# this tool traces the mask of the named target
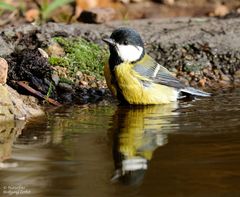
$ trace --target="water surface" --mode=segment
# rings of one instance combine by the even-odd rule
[[[210,98],[181,102],[177,104],[154,106],[137,106],[133,107],[112,105],[70,106],[58,109],[48,113],[45,117],[39,118],[28,123],[18,122],[0,125],[0,158],[2,162],[0,166],[0,196],[7,196],[11,193],[18,192],[20,196],[73,196],[94,197],[131,196],[141,197],[174,196],[178,197],[187,196],[217,196],[240,196],[240,91],[236,90],[232,92],[223,93]]]

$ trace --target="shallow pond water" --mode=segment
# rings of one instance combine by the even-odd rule
[[[58,109],[48,113],[45,117],[39,118],[28,123],[18,122],[1,125],[0,159],[3,161],[0,166],[0,196],[7,196],[11,194],[21,196],[72,196],[95,197],[130,196],[134,197],[181,196],[217,196],[240,196],[240,89],[232,92],[223,93],[209,98],[181,102],[169,105],[151,106],[137,106],[95,105],[89,107],[79,106],[70,106]]]

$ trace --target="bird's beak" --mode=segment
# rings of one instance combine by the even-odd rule
[[[103,38],[102,40],[108,44],[112,46],[115,46],[116,44],[116,43],[113,39],[109,38]]]

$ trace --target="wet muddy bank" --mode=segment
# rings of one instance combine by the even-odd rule
[[[70,50],[64,46],[70,44],[59,43],[55,46],[54,38],[59,37],[66,39],[80,37],[96,45],[87,44],[94,58],[98,61],[107,50],[107,46],[101,41],[102,37],[109,35],[116,28],[122,26],[129,26],[138,30],[142,35],[144,39],[148,53],[160,63],[165,66],[186,84],[204,89],[211,92],[218,90],[239,86],[240,82],[240,18],[219,19],[215,18],[178,18],[176,19],[158,19],[117,22],[117,21],[99,25],[89,24],[75,24],[69,25],[50,23],[40,26],[30,25],[25,25],[18,27],[13,27],[1,30],[0,39],[0,56],[5,58],[8,62],[9,66],[8,79],[7,83],[22,94],[31,94],[27,90],[17,84],[16,81],[26,81],[28,85],[42,94],[52,98],[61,103],[69,103],[76,102],[80,104],[91,102],[97,102],[104,99],[113,99],[107,89],[101,72],[103,64],[102,63],[90,70],[86,69],[89,65],[88,61],[83,67],[78,67],[79,59],[74,56],[74,67],[69,68],[73,63],[69,60],[66,65],[62,66],[62,59],[55,61],[53,66],[49,62],[53,52],[54,56],[63,58],[71,56]],[[48,54],[44,54],[39,48],[43,49]],[[48,46],[53,46],[50,51]]]

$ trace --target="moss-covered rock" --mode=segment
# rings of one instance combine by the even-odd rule
[[[108,54],[107,50],[91,42],[89,42],[82,38],[68,38],[58,37],[53,39],[56,42],[63,48],[65,53],[64,56],[58,56],[54,55],[50,56],[49,61],[49,63],[53,66],[59,66],[67,68],[67,74],[69,78],[75,78],[77,72],[80,71],[83,73],[101,78],[103,75],[103,67],[105,63],[106,63],[108,58]]]

